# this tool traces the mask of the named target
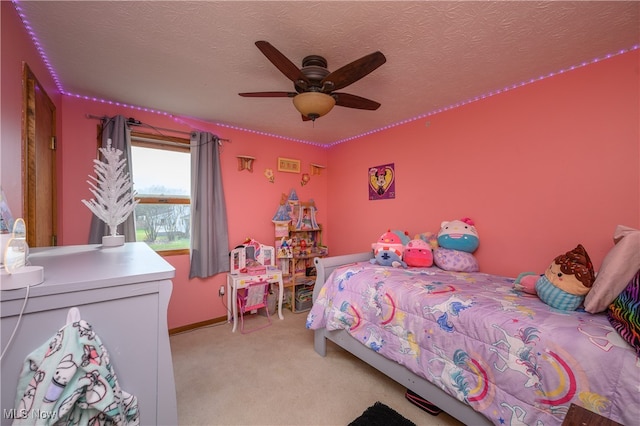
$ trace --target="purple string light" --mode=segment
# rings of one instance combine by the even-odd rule
[[[626,49],[621,49],[614,53],[609,53],[599,58],[595,58],[589,61],[585,61],[578,65],[573,65],[555,72],[508,86],[502,89],[494,90],[467,100],[462,101],[407,119],[327,144],[287,137],[266,132],[259,131],[221,123],[211,123],[220,127],[246,132],[258,135],[271,137],[326,148],[386,130],[418,120],[422,119],[481,100],[557,75],[608,59],[640,48],[640,43]],[[165,112],[143,107],[135,106],[103,99],[70,93],[65,91],[46,54],[20,5],[18,0],[11,0],[24,26],[61,94],[68,96],[95,102],[123,107],[170,117],[183,124],[188,124],[172,114]]]
[[[460,107],[471,103],[480,100],[514,89],[557,75],[562,74],[567,71],[571,71],[585,66],[599,62],[605,59],[609,59],[615,56],[636,50],[640,48],[640,44],[637,44],[627,49],[621,49],[614,53],[607,54],[603,57],[583,62],[579,65],[573,65],[567,68],[525,81],[494,91],[463,101],[422,114],[409,119],[387,125],[383,127],[336,141],[328,145],[329,147],[366,136],[401,125],[435,115],[439,113]]]

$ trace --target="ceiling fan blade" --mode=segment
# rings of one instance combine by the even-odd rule
[[[295,83],[300,80],[309,83],[308,79],[297,66],[267,41],[256,41],[255,44],[266,57],[271,62],[288,78]]]
[[[358,96],[346,93],[335,93],[335,92],[331,94],[336,100],[336,105],[344,107],[359,109],[370,110],[376,110],[382,105],[375,101]]]
[[[239,93],[240,96],[247,97],[293,97],[298,94],[295,92],[246,92],[244,93]]]
[[[385,56],[381,52],[376,51],[344,66],[326,76],[322,81],[322,84],[329,82],[333,83],[333,86],[329,85],[329,90],[339,90],[353,83],[362,78],[376,69],[386,62]]]

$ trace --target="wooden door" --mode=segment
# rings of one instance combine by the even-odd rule
[[[57,210],[56,187],[56,173],[55,106],[28,66],[24,63],[23,76],[24,106],[23,153],[23,163],[24,213],[27,229],[27,242],[31,247],[52,246],[57,244]]]

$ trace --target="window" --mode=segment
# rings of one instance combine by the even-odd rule
[[[131,132],[132,150],[133,187],[136,192],[139,203],[135,208],[136,240],[145,242],[152,248],[162,254],[179,254],[188,252],[190,245],[190,170],[191,164],[189,140],[171,137],[165,137],[141,133]]]

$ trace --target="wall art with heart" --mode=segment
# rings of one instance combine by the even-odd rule
[[[394,163],[386,164],[369,168],[369,199],[372,200],[388,199],[395,198],[395,172]]]

